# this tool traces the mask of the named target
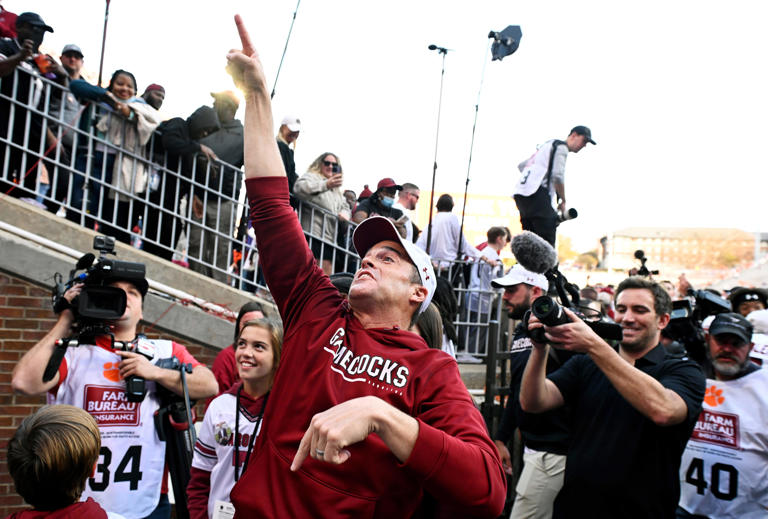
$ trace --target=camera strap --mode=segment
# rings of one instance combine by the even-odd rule
[[[560,140],[553,140],[550,155],[546,177],[546,183],[547,189],[549,189],[552,170],[555,156],[558,146],[565,144],[565,142]]]
[[[236,483],[239,479],[240,473],[240,460],[239,451],[240,443],[239,420],[241,407],[240,402],[241,393],[243,388],[243,384],[241,384],[237,391],[236,400],[235,433],[234,443],[235,443],[234,478]],[[254,426],[252,433],[250,437],[245,459],[243,465],[243,474],[248,466],[249,459],[254,445],[254,441],[262,422],[266,404],[269,396],[269,391],[263,396],[263,402],[256,420]]]

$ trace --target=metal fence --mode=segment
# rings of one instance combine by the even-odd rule
[[[2,196],[9,195],[36,204],[75,223],[115,237],[155,255],[180,264],[241,290],[268,292],[258,266],[258,249],[248,222],[241,170],[221,161],[209,161],[201,155],[192,157],[169,154],[162,144],[161,127],[145,144],[129,135],[137,129],[105,106],[98,103],[79,104],[67,88],[19,68],[11,75],[0,79],[0,155]],[[441,260],[438,274],[450,281],[456,304],[453,322],[458,336],[458,348],[481,360],[499,343],[500,298],[496,292],[469,288],[469,266],[466,262]],[[350,240],[356,224],[339,220],[337,216],[309,202],[294,200],[298,217],[314,255],[328,272],[355,272],[361,263]],[[106,134],[97,128],[98,121],[117,124],[121,131]]]

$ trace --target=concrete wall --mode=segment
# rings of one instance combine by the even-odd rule
[[[8,440],[24,418],[45,403],[45,396],[30,397],[14,394],[11,389],[11,372],[22,355],[48,332],[55,321],[50,298],[54,272],[61,272],[66,278],[77,259],[62,252],[66,246],[82,253],[94,252],[91,247],[95,233],[16,200],[0,196],[0,453],[0,518],[25,507],[22,498],[15,493],[5,460]],[[144,319],[139,327],[151,338],[172,339],[185,345],[198,360],[210,367],[219,349],[232,343],[233,323],[231,317],[205,311],[189,301],[175,299],[150,291],[144,302]],[[122,244],[117,244],[118,259],[146,263],[148,278],[236,311],[242,304],[254,298],[247,294]],[[49,246],[35,242],[34,235],[54,241],[57,245]],[[203,403],[198,405],[198,420],[203,418]],[[274,309],[266,303],[269,314]]]

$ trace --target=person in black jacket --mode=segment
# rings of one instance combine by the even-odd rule
[[[155,147],[156,152],[167,152],[166,170],[162,170],[162,181],[150,195],[150,203],[147,213],[145,250],[168,260],[172,259],[174,246],[179,234],[178,222],[176,216],[179,211],[179,202],[186,194],[188,202],[192,200],[191,185],[192,174],[195,158],[200,155],[210,159],[216,159],[216,155],[210,147],[200,143],[200,139],[220,128],[217,116],[213,108],[202,105],[185,120],[177,117],[161,123],[156,132],[160,138]]]

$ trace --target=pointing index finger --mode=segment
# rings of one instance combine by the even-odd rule
[[[250,39],[250,37],[241,16],[238,13],[235,17],[235,21],[238,31],[242,46],[243,53],[250,57],[255,51],[254,47]]]
[[[291,471],[297,471],[303,463],[307,456],[308,456],[311,442],[311,426],[305,433],[301,441],[298,449],[290,468]]]

